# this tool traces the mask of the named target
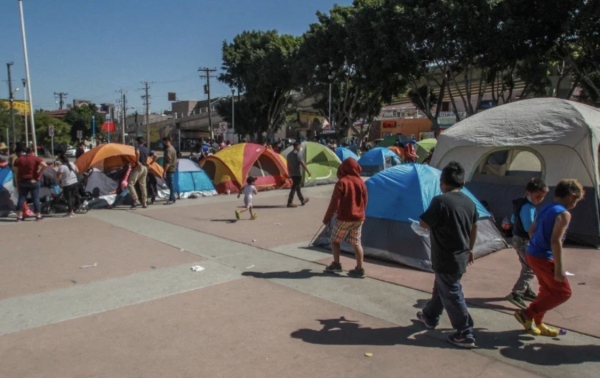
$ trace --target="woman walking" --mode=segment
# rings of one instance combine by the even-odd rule
[[[63,191],[66,200],[68,205],[68,213],[64,216],[69,217],[73,217],[74,213],[73,208],[74,201],[77,194],[78,186],[77,172],[78,172],[77,168],[74,164],[69,161],[65,154],[59,155],[59,161],[62,163],[58,169],[57,176]]]

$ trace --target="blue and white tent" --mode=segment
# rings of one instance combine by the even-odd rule
[[[180,198],[186,198],[193,194],[198,194],[202,196],[208,196],[217,195],[214,185],[206,173],[194,161],[187,159],[178,159],[178,166],[174,178],[174,187]]]
[[[419,236],[411,228],[412,220],[419,220],[435,196],[442,194],[439,185],[441,171],[433,167],[417,164],[407,164],[391,168],[377,174],[366,181],[369,199],[362,234],[362,242],[366,256],[396,262],[426,271],[432,271],[429,236]],[[476,259],[507,247],[506,242],[492,221],[490,213],[483,206],[467,189],[462,189],[464,193],[472,199],[476,206],[479,214],[478,233],[474,251]],[[327,231],[317,239],[318,245],[329,245]],[[352,252],[352,246],[343,244],[342,250]]]
[[[336,154],[339,158],[342,161],[347,160],[345,159],[351,158],[358,161],[359,157],[351,150],[347,148],[343,147],[338,147],[336,150]]]
[[[379,172],[394,166],[402,164],[397,154],[386,148],[378,147],[370,150],[361,156],[358,162],[362,169],[362,176],[371,176]]]
[[[13,174],[12,169],[8,166],[0,168],[0,216],[7,216],[11,211],[15,211],[16,207],[17,200],[17,196],[13,181]]]

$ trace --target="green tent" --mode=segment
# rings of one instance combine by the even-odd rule
[[[341,162],[336,153],[326,146],[313,142],[302,142],[301,158],[306,164],[312,175],[310,178],[305,171],[303,179],[303,186],[311,186],[329,184],[337,182],[337,171]],[[291,145],[280,154],[287,159],[288,154],[292,151],[293,147]]]
[[[428,138],[430,139],[424,139],[418,142],[417,143],[416,154],[417,152],[418,157],[417,161],[418,163],[422,163],[427,157],[430,152],[437,144],[437,139],[433,138]]]

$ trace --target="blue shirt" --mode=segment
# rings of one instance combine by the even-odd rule
[[[553,259],[553,255],[551,245],[551,240],[557,216],[567,211],[565,207],[557,203],[553,203],[546,206],[540,211],[536,221],[536,227],[533,235],[527,248],[527,254],[536,257],[551,260]]]
[[[519,214],[524,231],[528,232],[536,217],[536,207],[529,201],[521,207]],[[511,224],[515,224],[516,220],[515,220],[514,213],[511,217]]]

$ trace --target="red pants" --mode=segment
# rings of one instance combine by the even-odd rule
[[[544,316],[546,312],[555,308],[568,300],[571,296],[571,290],[570,285],[567,279],[563,282],[554,281],[554,272],[555,268],[554,261],[531,256],[527,253],[526,258],[527,262],[533,271],[539,283],[540,288],[536,300],[531,303],[528,309],[523,312],[528,319],[533,319],[536,324],[541,324]]]

